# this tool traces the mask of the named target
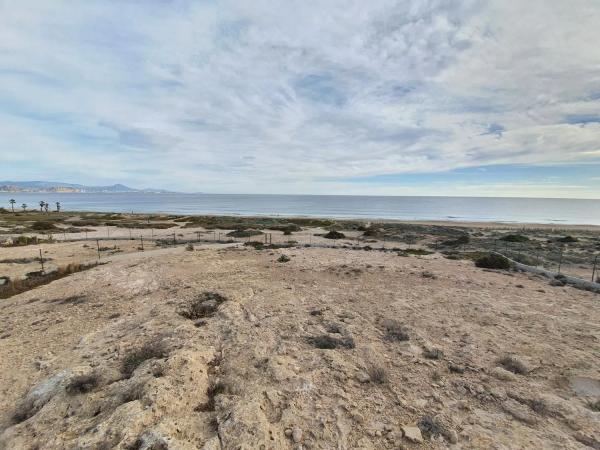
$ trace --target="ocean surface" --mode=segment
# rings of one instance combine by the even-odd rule
[[[508,198],[371,196],[285,195],[199,194],[108,193],[0,193],[0,205],[10,209],[9,199],[14,198],[18,209],[23,202],[30,208],[37,208],[41,200],[48,202],[53,210],[58,200],[65,211],[90,211],[189,214],[293,216],[376,219],[466,221],[486,221],[516,223],[591,224],[600,226],[600,200],[568,199]]]

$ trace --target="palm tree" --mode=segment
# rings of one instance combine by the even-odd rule
[[[40,208],[40,212],[43,212],[44,204],[45,206],[45,201],[41,201],[39,202]]]
[[[60,202],[56,202],[56,212],[60,212],[60,206],[61,208]]]
[[[14,205],[16,202],[14,199],[10,199],[9,202],[11,205],[12,212],[14,213]]]
[[[44,209],[47,214],[49,206],[49,205],[46,201],[44,204]]]
[[[21,206],[23,210],[23,212],[26,212],[27,204],[23,203]]]

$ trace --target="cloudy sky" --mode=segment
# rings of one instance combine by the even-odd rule
[[[18,180],[56,180],[87,184],[123,184],[195,192],[421,195],[490,195],[600,198],[600,3],[596,0],[400,0],[197,1],[135,0],[0,0],[0,178]]]

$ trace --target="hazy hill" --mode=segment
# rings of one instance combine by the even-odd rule
[[[89,193],[99,193],[103,192],[110,193],[139,192],[169,192],[164,190],[148,188],[149,189],[137,189],[126,186],[122,184],[116,184],[108,186],[89,186],[78,184],[60,182],[38,181],[0,181],[0,192],[66,192]]]

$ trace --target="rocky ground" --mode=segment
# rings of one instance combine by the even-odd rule
[[[271,250],[211,247],[187,251],[180,247],[120,255],[108,263],[1,301],[0,316],[0,449],[353,449],[443,448],[472,449],[600,449],[600,295],[565,287],[551,287],[545,279],[517,273],[484,271],[466,260],[449,260],[437,255],[401,257],[394,253],[337,249],[302,248]]]

